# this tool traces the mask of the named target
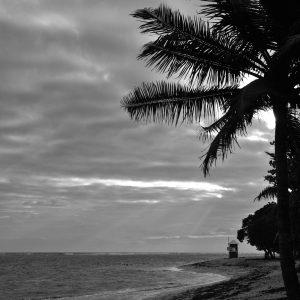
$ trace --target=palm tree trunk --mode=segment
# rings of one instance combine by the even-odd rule
[[[293,254],[291,230],[289,212],[288,174],[287,159],[286,155],[287,151],[286,137],[287,135],[286,121],[287,115],[287,106],[284,100],[279,98],[273,109],[276,120],[275,137],[275,158],[276,170],[277,192],[277,219],[279,238],[280,261],[283,279],[288,298],[288,299],[293,300],[300,299],[300,290]]]

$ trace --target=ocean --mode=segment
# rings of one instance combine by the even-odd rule
[[[138,300],[150,297],[158,297],[166,293],[215,282],[227,279],[222,275],[207,273],[203,274],[184,270],[179,267],[183,265],[227,256],[224,254],[168,253],[125,253],[7,253],[2,253],[0,257],[0,299],[6,300],[23,299],[59,299],[69,300],[73,299],[80,300]]]

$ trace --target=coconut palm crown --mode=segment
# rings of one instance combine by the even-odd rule
[[[140,32],[155,35],[155,40],[145,44],[138,58],[146,61],[147,65],[171,78],[170,82],[143,83],[122,99],[121,105],[129,114],[132,119],[167,123],[176,125],[182,122],[197,122],[210,120],[210,124],[202,129],[200,139],[211,141],[202,163],[203,173],[207,175],[211,167],[219,157],[223,159],[234,150],[238,136],[245,134],[255,115],[262,110],[273,110],[276,119],[275,140],[275,159],[277,174],[278,222],[282,273],[289,299],[300,299],[300,291],[290,245],[289,234],[287,166],[286,158],[287,144],[286,138],[289,111],[300,106],[299,88],[300,84],[300,10],[297,1],[288,0],[281,6],[277,1],[265,0],[203,0],[200,9],[200,17],[187,17],[163,4],[156,9],[146,8],[137,10],[131,15],[141,21]],[[255,79],[243,88],[238,87],[246,76],[251,76]],[[174,78],[185,82],[185,86],[175,82]],[[202,20],[210,18],[209,22]]]

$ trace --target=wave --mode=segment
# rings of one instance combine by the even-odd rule
[[[150,288],[129,288],[92,294],[88,294],[80,296],[65,297],[61,298],[55,298],[61,300],[144,300],[159,299],[159,297],[165,296],[169,294],[173,294],[194,288],[201,286],[217,283],[229,279],[229,278],[222,275],[211,273],[199,273],[191,271],[186,271],[177,267],[170,267],[164,269],[164,271],[175,272],[181,272],[183,279],[182,283],[180,284],[173,282],[169,282],[164,285],[159,286]],[[192,278],[189,276],[184,277],[184,275],[191,274],[192,272],[194,276]]]

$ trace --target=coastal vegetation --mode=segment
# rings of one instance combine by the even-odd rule
[[[257,250],[265,252],[265,258],[275,258],[275,253],[279,253],[278,240],[278,236],[277,234],[278,230],[276,220],[276,203],[272,202],[267,204],[263,207],[258,210],[253,214],[248,215],[247,217],[242,220],[242,228],[237,231],[237,238],[241,243],[245,240],[251,245],[256,247]]]
[[[282,275],[288,299],[300,299],[300,288],[294,262],[292,238],[291,230],[289,180],[287,154],[289,148],[288,135],[296,148],[299,142],[299,138],[294,121],[297,117],[295,111],[300,103],[299,91],[300,81],[300,17],[300,6],[297,1],[287,0],[283,6],[280,2],[268,0],[204,0],[200,12],[200,17],[186,17],[164,5],[154,8],[139,9],[132,15],[142,21],[141,32],[154,35],[156,39],[144,45],[139,57],[147,61],[147,66],[166,74],[173,82],[144,83],[122,99],[122,105],[129,114],[132,119],[167,123],[177,125],[182,122],[210,122],[201,132],[200,139],[211,144],[202,159],[202,168],[204,175],[208,175],[210,169],[218,158],[224,159],[234,150],[238,137],[247,133],[247,127],[251,125],[256,114],[261,111],[272,110],[276,118],[274,163],[276,167],[276,190],[277,206],[276,220]],[[245,77],[250,75],[255,79],[241,89],[240,84]],[[185,85],[174,82],[175,77],[184,81]]]
[[[278,240],[278,231],[276,219],[277,207],[276,202],[269,202],[268,204],[242,220],[242,227],[237,232],[237,237],[240,242],[246,241],[259,250],[265,251],[265,258],[275,258],[275,252],[279,253]],[[300,258],[300,196],[299,192],[300,182],[300,147],[293,138],[297,133],[292,135],[288,134],[287,139],[288,150],[287,153],[288,177],[288,185],[289,195],[291,231],[293,252],[295,258]],[[272,200],[276,199],[277,191],[276,170],[275,157],[274,153],[266,152],[266,153],[270,159],[269,164],[271,168],[264,177],[264,180],[268,182],[268,186],[263,189],[255,199],[256,201],[267,200]],[[296,130],[300,133],[300,124],[297,118],[290,115],[293,119],[294,127],[288,131]],[[274,141],[269,144],[274,145]],[[264,227],[264,231],[260,229]]]

